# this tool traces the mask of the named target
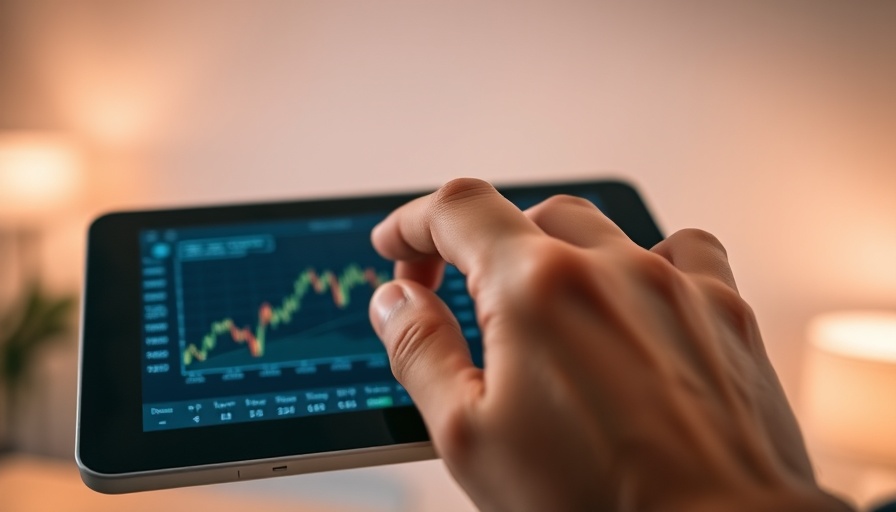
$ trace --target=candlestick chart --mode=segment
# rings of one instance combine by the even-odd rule
[[[208,332],[198,344],[190,344],[182,351],[183,363],[186,368],[195,362],[204,362],[220,343],[230,341],[237,344],[244,344],[250,356],[254,358],[264,358],[268,330],[277,328],[281,325],[290,323],[301,310],[303,300],[310,292],[319,295],[330,294],[334,308],[344,309],[350,304],[352,290],[359,286],[368,286],[373,289],[390,278],[387,273],[379,273],[372,267],[362,268],[356,264],[350,264],[339,275],[328,269],[321,272],[309,267],[294,280],[292,293],[283,298],[277,307],[265,302],[259,306],[257,320],[254,329],[247,326],[241,327],[231,318],[225,318],[213,323]]]
[[[318,245],[303,237],[248,237],[187,241],[181,244],[179,267],[179,320],[183,328],[180,334],[179,365],[184,376],[251,370],[263,371],[292,366],[328,364],[338,360],[363,360],[372,356],[381,357],[385,351],[370,327],[367,308],[374,289],[389,279],[391,264],[351,237],[343,235]]]

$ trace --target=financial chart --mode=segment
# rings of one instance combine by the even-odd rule
[[[411,404],[409,396],[392,377],[384,349],[369,324],[368,303],[376,287],[391,279],[392,263],[379,257],[369,242],[370,230],[383,215],[362,216],[154,230],[141,233],[144,323],[144,430],[157,430]],[[463,276],[452,267],[448,270],[439,294],[455,313],[467,337],[477,344],[479,333]]]
[[[305,247],[290,247],[289,240],[282,240],[274,254],[213,261],[200,260],[182,264],[182,310],[193,312],[185,324],[184,346],[181,352],[182,373],[186,375],[265,369],[271,370],[345,357],[354,358],[379,354],[383,347],[370,335],[367,314],[367,305],[374,288],[391,278],[387,264],[362,266],[349,258],[359,256],[351,253],[342,263],[333,258],[313,257]],[[317,260],[321,264],[293,270],[303,260]],[[239,279],[226,278],[234,275],[243,277]]]

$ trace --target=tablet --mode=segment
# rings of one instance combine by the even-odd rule
[[[76,457],[84,482],[98,492],[115,493],[223,482],[434,458],[426,429],[407,392],[393,378],[386,354],[368,321],[368,302],[375,287],[391,278],[392,263],[379,257],[370,243],[370,230],[390,212],[420,194],[396,195],[118,213],[101,216],[90,226],[82,322]],[[636,191],[627,183],[608,181],[504,187],[498,190],[522,209],[555,194],[572,194],[591,200],[641,246],[650,247],[663,238]],[[482,364],[482,340],[463,275],[450,265],[438,293],[456,315],[477,364]]]

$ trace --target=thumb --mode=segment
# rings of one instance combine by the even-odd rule
[[[386,348],[395,377],[408,391],[421,413],[434,438],[438,438],[450,421],[452,412],[460,412],[477,391],[481,389],[482,371],[473,364],[467,343],[454,316],[445,304],[428,288],[410,280],[394,280],[378,287],[370,303],[370,315],[373,326]]]

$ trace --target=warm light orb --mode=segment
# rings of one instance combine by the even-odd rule
[[[804,375],[804,422],[810,435],[821,447],[851,458],[896,466],[896,312],[882,311],[848,311],[821,315],[810,322],[807,331],[809,344]]]
[[[58,210],[72,201],[81,186],[81,166],[80,155],[71,140],[61,134],[49,132],[17,132],[0,132],[0,218],[12,222],[26,223]]]
[[[846,356],[864,359],[886,361],[896,363],[896,312],[878,311],[851,311],[825,314],[815,318],[810,324],[808,329],[810,341],[820,349]]]

